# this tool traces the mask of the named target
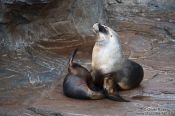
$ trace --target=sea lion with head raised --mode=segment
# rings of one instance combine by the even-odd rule
[[[63,84],[63,89],[64,95],[65,95],[72,98],[83,99],[100,99],[104,98],[104,97],[103,93],[98,91],[98,92],[94,90],[94,91],[91,89],[95,89],[94,86],[90,72],[85,68],[77,63],[74,63],[73,60],[76,53],[78,49],[75,49],[72,54],[69,60],[68,67],[68,73],[65,78]]]
[[[119,89],[126,90],[128,90],[136,87],[141,83],[144,74],[142,66],[135,62],[125,58],[122,52],[121,44],[119,38],[118,34],[112,29],[107,26],[97,23],[93,25],[93,29],[96,34],[96,42],[93,49],[92,58],[92,74],[94,81],[95,85],[101,89],[103,89],[109,94],[115,97],[114,95],[116,94]],[[109,84],[107,80],[110,80],[110,84],[112,81],[112,86]],[[118,95],[117,93],[116,98]]]

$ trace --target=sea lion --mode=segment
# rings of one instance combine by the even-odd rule
[[[128,59],[124,57],[122,50],[121,45],[118,34],[112,29],[107,26],[97,23],[93,25],[93,29],[96,34],[96,41],[93,49],[92,58],[92,75],[95,85],[101,89],[105,89],[108,94],[114,95],[113,92],[111,93],[111,89],[113,89],[112,91],[118,91],[119,89],[123,90],[127,90],[132,89],[136,87],[140,84],[143,79],[144,74],[142,66],[135,62]],[[112,80],[113,84],[113,88],[107,82],[105,78]],[[107,86],[109,86],[111,87],[107,87]]]
[[[65,78],[63,84],[63,89],[64,95],[65,95],[72,98],[83,99],[100,99],[104,98],[104,96],[102,92],[93,91],[94,88],[95,90],[94,86],[90,72],[84,67],[78,64],[73,62],[74,57],[78,49],[75,49],[72,54],[69,60],[68,65],[68,73]]]

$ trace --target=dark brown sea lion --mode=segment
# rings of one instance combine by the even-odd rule
[[[68,68],[68,73],[65,78],[63,84],[63,89],[64,95],[65,95],[72,98],[83,99],[100,99],[104,98],[104,96],[102,92],[97,91],[93,91],[94,88],[95,90],[94,86],[90,72],[84,67],[78,64],[73,62],[74,57],[78,49],[75,49],[73,52],[69,61]]]
[[[103,89],[110,95],[117,98],[119,94],[116,94],[119,89],[126,90],[132,89],[138,86],[141,82],[144,74],[142,66],[135,62],[125,58],[122,51],[121,45],[118,34],[112,29],[107,26],[97,23],[93,25],[93,29],[96,34],[97,37],[96,42],[93,49],[92,58],[92,74],[94,81],[95,85],[101,89]],[[112,86],[108,83],[107,82],[109,81],[105,81],[106,79],[111,81],[112,78]],[[115,91],[116,92],[111,92],[111,91]]]

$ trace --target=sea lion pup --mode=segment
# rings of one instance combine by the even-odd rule
[[[121,44],[119,38],[118,34],[112,29],[107,26],[97,23],[93,25],[93,29],[96,34],[97,37],[95,45],[93,49],[92,58],[92,73],[91,73],[94,80],[94,82],[96,86],[102,88],[100,89],[105,89],[108,94],[114,93],[110,91],[118,91],[119,88],[123,90],[127,90],[132,89],[136,87],[140,84],[142,80],[144,75],[142,66],[133,61],[130,60],[125,58],[122,52]],[[112,83],[113,87],[109,84],[104,80],[110,80]]]
[[[74,63],[73,60],[76,53],[78,49],[75,49],[72,54],[69,60],[68,69],[68,73],[65,78],[63,84],[63,89],[64,95],[65,95],[72,98],[83,99],[100,99],[104,98],[104,96],[102,92],[93,91],[94,87],[91,75],[89,71],[85,68],[77,63]]]

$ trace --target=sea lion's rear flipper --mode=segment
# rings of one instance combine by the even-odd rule
[[[130,101],[125,99],[120,96],[119,92],[115,92],[117,93],[114,95],[109,94],[105,89],[104,91],[104,95],[105,93],[106,98],[116,101],[123,102],[130,102]]]
[[[104,82],[103,87],[105,96],[109,99],[121,102],[128,102],[130,101],[126,100],[120,96],[119,92],[118,89],[119,91],[119,86],[116,84],[114,79],[112,78],[110,77],[112,76],[108,76],[104,78]]]

